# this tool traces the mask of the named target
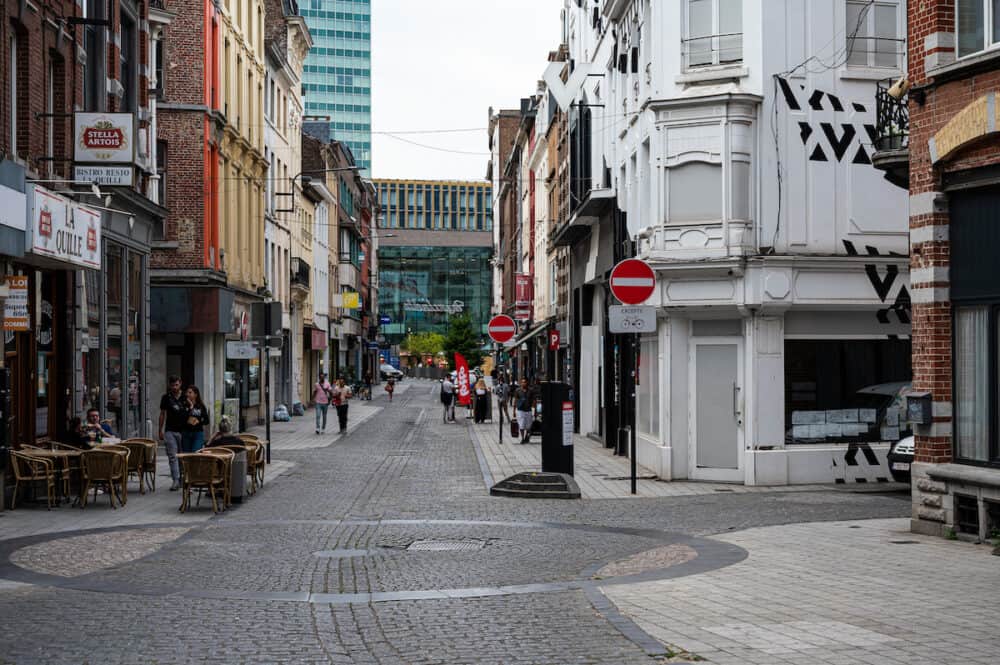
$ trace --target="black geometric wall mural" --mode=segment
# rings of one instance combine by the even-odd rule
[[[824,149],[821,141],[817,141],[810,153],[809,160],[819,162],[835,161],[839,163],[848,156],[852,164],[871,165],[871,158],[860,138],[866,135],[870,141],[874,142],[876,127],[872,124],[863,122],[860,126],[850,123],[842,123],[837,126],[829,122],[819,122],[814,125],[806,121],[798,121],[801,143],[808,148],[809,141],[818,127],[828,149]],[[817,111],[830,110],[836,113],[841,113],[845,111],[844,105],[836,95],[816,88],[805,102],[811,109]],[[789,109],[793,111],[803,111],[803,105],[790,83],[784,78],[778,76],[777,80],[784,99]],[[866,105],[856,102],[851,102],[851,109],[857,113],[867,113]],[[798,85],[800,92],[805,95],[805,86]],[[856,149],[851,149],[853,144],[857,145]]]
[[[884,277],[880,270],[880,266],[874,263],[864,265],[866,275],[881,303],[887,303],[899,273],[898,268],[895,264],[884,264]],[[882,324],[890,324],[890,313],[902,324],[910,324],[912,304],[906,285],[901,285],[896,295],[888,306],[876,312],[877,320]],[[881,254],[877,248],[866,245],[865,249],[868,256],[877,257],[883,256],[901,258],[906,256],[892,251],[887,254]],[[842,241],[848,256],[861,256],[854,243],[847,239]]]

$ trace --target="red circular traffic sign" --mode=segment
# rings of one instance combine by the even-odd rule
[[[637,305],[643,303],[652,295],[655,288],[655,274],[651,267],[643,261],[638,259],[626,259],[617,264],[611,272],[610,281],[610,287],[613,294],[620,302],[626,305]]]
[[[510,317],[506,315],[497,315],[490,320],[488,326],[488,333],[493,340],[498,343],[504,343],[510,341],[515,335],[517,330],[515,321]]]

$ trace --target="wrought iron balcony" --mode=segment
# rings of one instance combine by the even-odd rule
[[[150,0],[149,4],[151,8],[155,9],[164,10],[166,9],[165,4],[165,0]]]
[[[909,176],[909,130],[908,97],[905,93],[898,95],[891,94],[894,80],[877,82],[876,97],[876,129],[874,141],[875,152],[871,160],[875,167],[885,172],[885,178],[900,187],[908,188]]]
[[[291,284],[294,289],[296,287],[308,290],[310,286],[310,280],[311,268],[309,264],[301,258],[297,257],[293,257],[290,262],[291,274]]]

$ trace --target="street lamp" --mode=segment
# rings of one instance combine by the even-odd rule
[[[295,181],[301,178],[303,186],[307,184],[313,179],[311,174],[330,173],[352,171],[360,172],[360,167],[356,166],[349,166],[345,167],[335,167],[335,168],[304,171],[294,175],[291,179],[292,188],[292,192],[275,193],[275,196],[289,196],[293,197],[292,208],[288,209],[277,209],[273,212],[291,213],[295,212],[294,206],[295,204],[294,198],[295,190],[294,192]]]

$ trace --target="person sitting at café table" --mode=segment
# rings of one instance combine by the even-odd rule
[[[101,422],[99,410],[95,408],[92,408],[87,411],[86,418],[86,422],[83,430],[89,434],[92,430],[97,435],[97,430],[101,430],[101,436],[107,435],[113,437],[114,433],[110,425],[106,422]]]
[[[219,429],[213,436],[206,445],[206,447],[223,446],[234,446],[245,447],[243,440],[231,433],[232,427],[229,417],[223,416],[219,422]]]
[[[67,439],[66,443],[83,448],[90,448],[96,442],[96,438],[92,440],[89,433],[85,428],[83,420],[79,417],[75,417],[70,420],[67,435]]]

